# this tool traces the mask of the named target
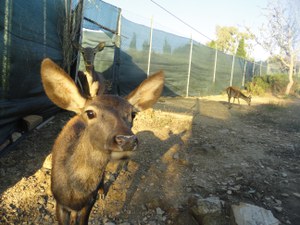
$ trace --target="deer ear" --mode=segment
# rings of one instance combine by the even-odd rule
[[[43,85],[46,93],[49,98],[53,102],[58,106],[64,109],[72,111],[78,113],[80,113],[85,104],[86,99],[82,97],[75,83],[72,79],[67,73],[51,60],[47,58],[42,61],[41,67],[41,76]]]
[[[72,42],[73,47],[75,47],[75,49],[79,50],[77,51],[82,51],[82,46],[76,42]]]
[[[94,49],[99,52],[103,50],[105,47],[105,42],[100,42]]]
[[[156,103],[160,96],[162,92],[164,85],[164,75],[163,71],[160,71],[152,75],[141,83],[138,87],[129,94],[126,98],[130,104],[131,104],[136,108],[141,111],[151,107]]]

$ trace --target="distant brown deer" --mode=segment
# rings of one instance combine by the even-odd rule
[[[230,86],[231,87],[227,87],[226,90],[228,96],[228,100],[229,106],[229,108],[231,104],[230,101],[232,97],[233,99],[233,104],[235,100],[237,98],[239,105],[240,103],[239,98],[240,98],[246,101],[250,107],[251,101],[251,95],[247,96],[242,93],[238,88]]]
[[[82,96],[74,81],[57,65],[51,60],[47,58],[42,61],[41,68],[41,76],[43,85],[46,93],[51,100],[58,106],[64,109],[77,113],[64,127],[56,140],[52,150],[51,190],[56,201],[56,212],[58,223],[61,225],[73,224],[82,225],[87,225],[90,212],[95,202],[97,196],[97,192],[103,185],[103,174],[108,162],[112,159],[125,159],[130,157],[137,148],[138,144],[137,138],[131,130],[135,114],[139,111],[145,110],[155,104],[161,94],[164,84],[164,76],[163,72],[159,72],[151,76],[143,82],[125,98],[117,96],[104,94],[100,91],[92,91],[92,98],[86,98]],[[100,88],[97,81],[93,81],[91,90],[96,90]]]
[[[74,42],[73,45],[77,50],[79,50],[83,57],[83,59],[85,66],[86,71],[78,71],[78,76],[82,84],[83,92],[84,93],[88,94],[89,97],[90,95],[89,91],[90,92],[89,88],[91,85],[92,80],[88,78],[92,77],[93,79],[98,81],[100,86],[104,86],[104,88],[99,89],[103,92],[107,91],[110,87],[111,86],[107,80],[106,81],[102,73],[95,71],[94,63],[95,57],[98,52],[100,52],[106,47],[105,42],[101,42],[95,47],[94,48],[90,47],[83,47],[79,44]],[[86,74],[90,74],[92,76],[90,76]]]

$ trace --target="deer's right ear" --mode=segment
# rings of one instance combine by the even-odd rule
[[[51,60],[47,58],[42,61],[41,68],[41,76],[43,85],[46,93],[49,98],[53,102],[58,106],[64,109],[72,111],[78,113],[80,113],[85,104],[86,100],[80,93],[75,83],[69,75],[61,68]]]
[[[82,46],[80,45],[76,42],[72,42],[73,47],[79,51],[82,51]]]

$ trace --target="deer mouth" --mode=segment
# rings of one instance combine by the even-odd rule
[[[118,159],[116,160],[123,159],[127,159],[133,156],[138,147],[138,140],[136,136],[134,135],[118,135],[114,137],[114,141],[113,148],[110,153],[112,159]]]
[[[135,153],[138,147],[138,144],[136,143],[130,143],[132,144],[122,145],[124,146],[119,146],[115,149],[111,151],[111,158],[114,159],[127,159],[133,156]]]
[[[112,151],[111,154],[111,159],[116,160],[123,160],[131,158],[135,153],[134,151]]]

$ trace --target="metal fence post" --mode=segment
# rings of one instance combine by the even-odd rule
[[[266,73],[267,75],[270,74],[270,70],[269,61],[268,58],[266,64],[267,64],[266,68],[267,66]]]
[[[252,77],[254,77],[255,67],[255,61],[253,61],[252,73]]]
[[[246,72],[247,60],[244,59],[244,64],[243,73],[242,86],[243,88],[245,85],[245,78]]]
[[[149,76],[150,72],[151,56],[152,48],[152,44],[153,28],[153,15],[151,18],[151,24],[150,33],[149,48],[148,61],[147,76]]]
[[[213,79],[213,83],[215,83],[216,77],[216,73],[217,63],[218,51],[216,47],[215,52],[215,59],[214,66]]]
[[[232,64],[231,73],[230,82],[230,86],[232,86],[233,80],[234,67],[235,61],[235,55],[233,55]]]
[[[260,63],[260,76],[262,76],[262,60]]]
[[[192,35],[191,37],[190,51],[189,58],[189,62],[188,73],[187,84],[186,93],[186,97],[190,96],[189,95],[189,88],[190,76],[191,68],[192,58],[193,42]]]

